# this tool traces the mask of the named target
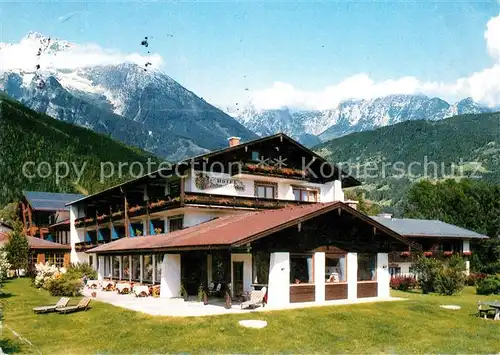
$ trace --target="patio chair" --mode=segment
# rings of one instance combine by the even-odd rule
[[[215,284],[212,280],[208,286],[208,293],[211,294],[214,292]]]
[[[259,305],[265,306],[264,299],[267,289],[268,288],[264,287],[260,290],[258,291],[254,291],[256,290],[250,292],[250,299],[246,301],[241,303],[241,308],[253,307]]]
[[[218,283],[216,288],[214,290],[213,285],[214,287],[216,285],[212,282],[211,284],[209,287],[209,291],[208,294],[211,295],[216,295],[220,294],[221,288],[222,288],[222,284],[220,283]],[[210,287],[211,286],[212,286],[212,289],[210,291]]]
[[[71,299],[67,297],[63,297],[54,305],[37,307],[33,308],[34,313],[38,313],[39,314],[53,312],[58,308],[66,307],[70,300]]]
[[[494,317],[495,315],[495,309],[490,307],[488,303],[487,302],[479,301],[478,302],[478,311],[479,317],[483,317],[483,318],[487,319],[489,314],[492,314]]]
[[[77,305],[73,306],[69,306],[61,308],[57,308],[56,311],[59,313],[65,314],[84,310],[86,311],[88,309],[89,305],[91,299],[86,297],[86,298],[81,299],[79,303]]]

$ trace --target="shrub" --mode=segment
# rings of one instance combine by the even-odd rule
[[[86,279],[97,279],[97,273],[88,263],[84,262],[85,263],[74,263],[70,265],[67,269],[67,273],[70,278],[77,279],[82,279],[85,275]]]
[[[498,275],[491,275],[478,282],[476,290],[477,295],[478,294],[484,295],[495,294],[500,294],[500,276]]]
[[[436,259],[432,258],[425,257],[421,255],[418,256],[416,261],[413,265],[414,270],[418,276],[418,282],[421,289],[424,294],[435,291],[435,281],[437,276],[439,272],[442,268],[442,263]]]
[[[390,286],[391,288],[403,291],[407,291],[416,287],[417,286],[417,282],[415,278],[410,276],[397,276],[392,278],[391,277]]]
[[[488,274],[480,273],[472,273],[467,277],[466,281],[466,285],[471,286],[477,286],[478,282],[479,282],[488,276],[486,275]]]
[[[4,280],[7,276],[7,273],[11,266],[9,262],[8,261],[8,257],[7,252],[2,249],[4,248],[0,248],[0,289]]]
[[[465,275],[461,269],[454,267],[446,267],[441,269],[436,276],[435,283],[434,287],[436,292],[443,295],[451,295],[455,294],[459,292],[464,288],[465,284]]]
[[[66,274],[57,274],[59,275],[48,280],[46,284],[46,288],[52,296],[73,296],[71,297],[79,296],[83,285],[83,281],[79,279],[75,279],[70,277]]]

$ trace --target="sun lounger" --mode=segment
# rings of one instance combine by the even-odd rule
[[[250,294],[250,299],[246,301],[241,303],[241,308],[253,307],[259,305],[260,305],[264,306],[264,298],[266,294],[267,289],[268,288],[264,287],[261,290],[257,291],[251,291]]]
[[[62,297],[55,305],[36,307],[32,310],[36,313],[46,313],[53,312],[58,308],[66,307],[70,300],[70,298],[66,297]]]
[[[75,312],[83,310],[87,310],[90,302],[90,298],[82,298],[78,304],[74,306],[70,306],[61,308],[57,308],[56,311],[59,313],[63,313],[63,314]]]

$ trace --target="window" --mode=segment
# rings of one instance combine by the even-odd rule
[[[267,183],[255,182],[255,196],[261,198],[272,199],[277,198],[277,184],[269,183]]]
[[[112,264],[113,262],[113,271],[112,276],[117,279],[119,278],[120,270],[120,257],[118,256],[113,256],[112,259],[113,259]]]
[[[269,279],[270,255],[269,253],[258,252],[253,255],[253,283],[260,284],[267,284]]]
[[[123,256],[122,263],[122,279],[127,280],[129,280],[130,274],[129,256]]]
[[[109,256],[104,256],[104,277],[111,277],[111,257]]]
[[[358,254],[358,281],[372,281],[376,280],[376,256],[373,254]]]
[[[325,256],[325,278],[327,283],[346,282],[346,256],[338,254],[330,254],[326,253]]]
[[[164,256],[163,254],[157,254],[155,259],[156,259],[155,278],[155,283],[161,283],[162,265],[163,260]]]
[[[175,197],[180,196],[180,182],[178,179],[177,181],[169,182],[166,187],[166,195],[168,196]]]
[[[313,283],[313,259],[312,255],[290,255],[290,283],[292,284]]]
[[[132,263],[132,280],[140,280],[140,256],[138,255],[134,255],[131,257]]]
[[[64,265],[64,254],[62,253],[48,253],[46,254],[45,255],[45,262],[56,266],[59,267],[63,267]]]
[[[143,258],[143,280],[151,282],[152,280],[153,270],[152,255],[144,255]]]
[[[260,159],[260,155],[259,151],[252,151],[251,156],[251,160],[254,161],[259,161]]]
[[[397,266],[389,266],[389,273],[391,277],[395,277],[401,275],[401,267]]]
[[[169,225],[169,232],[173,232],[174,231],[183,229],[183,216],[176,216],[168,219]]]
[[[165,224],[163,220],[155,219],[156,220],[151,220],[150,225],[150,235],[155,234],[161,234],[165,232]]]
[[[318,201],[318,192],[316,189],[304,188],[299,188],[293,187],[294,200],[299,201],[319,202]]]
[[[89,266],[93,266],[93,256],[91,255],[89,255]]]

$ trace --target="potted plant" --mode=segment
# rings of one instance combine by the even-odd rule
[[[231,309],[232,307],[231,290],[231,284],[227,284],[227,285],[225,289],[225,308],[227,309]]]
[[[405,258],[410,256],[410,252],[408,251],[403,251],[405,252],[401,252],[400,256]]]
[[[91,294],[92,298],[96,298],[96,291],[92,291]]]
[[[445,257],[449,257],[453,255],[453,251],[444,251],[443,254]]]
[[[472,252],[471,254],[471,251],[464,251],[463,254],[463,256],[471,256]]]
[[[426,251],[425,253],[424,251],[424,256],[427,257],[432,257],[433,253],[430,251]]]
[[[207,293],[203,284],[200,284],[199,288],[198,289],[198,301],[201,302],[203,301],[204,305],[207,305],[208,303],[208,298]]]
[[[181,282],[180,289],[180,294],[182,298],[183,296],[184,301],[188,301],[188,295],[187,291],[182,283]]]

